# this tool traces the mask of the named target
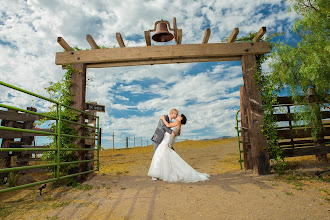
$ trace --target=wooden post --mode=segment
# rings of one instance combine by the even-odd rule
[[[90,139],[86,139],[85,142],[85,147],[88,148],[94,149],[95,147],[95,140]],[[96,118],[94,117],[88,116],[88,124],[94,126],[95,128],[96,124]],[[88,131],[86,135],[90,136],[95,138],[95,134],[96,130],[92,128],[87,128],[87,132]],[[87,151],[86,154],[86,160],[89,160],[94,159],[94,151]],[[87,170],[93,170],[94,168],[94,161],[87,163]],[[96,110],[88,110],[89,113],[94,115],[98,114]],[[95,102],[91,103],[94,104],[98,104]],[[94,135],[91,135],[92,134]]]
[[[253,76],[256,70],[256,59],[255,55],[242,55],[241,60],[242,68],[246,99],[247,103],[247,111],[249,127],[249,132],[251,141],[251,145],[253,165],[253,169],[257,174],[262,175],[269,174],[270,172],[269,154],[266,149],[267,145],[267,140],[265,136],[261,132],[261,127],[263,115],[264,116],[260,90],[259,90],[257,85]]]
[[[86,68],[84,64],[72,64],[72,68],[76,69],[75,70],[72,74],[71,81],[72,84],[70,89],[72,97],[72,101],[71,106],[80,110],[84,111],[85,110],[85,106],[86,82]],[[85,134],[85,130],[83,126],[75,125],[74,126],[75,128],[78,132],[78,136],[84,136]],[[76,151],[75,154],[78,160],[84,160],[85,158],[85,151]],[[77,144],[79,148],[85,148],[85,139],[78,139],[74,142]],[[78,122],[84,124],[85,122],[85,115],[81,113],[78,113],[79,117]],[[85,164],[83,163],[79,163],[78,166],[78,171],[81,172],[85,171]],[[86,175],[81,175],[78,177],[78,181],[83,181],[86,179]]]
[[[321,132],[319,135],[318,133],[317,140],[313,142],[315,147],[325,146],[324,139],[324,134],[322,134],[322,128],[321,128]],[[315,156],[317,161],[324,162],[328,162],[327,158],[327,154],[316,154]],[[311,96],[315,95],[315,90],[311,88],[308,90],[308,94]],[[322,125],[322,121],[321,118],[323,117],[319,117],[318,119],[318,123],[321,127]],[[319,105],[318,105],[315,110],[318,111],[320,111],[320,109]]]
[[[244,166],[245,170],[251,169],[253,168],[252,159],[251,145],[250,141],[250,137],[248,129],[248,118],[246,108],[247,110],[247,106],[245,94],[245,89],[242,85],[240,88],[240,102],[241,122],[241,133],[243,149]]]

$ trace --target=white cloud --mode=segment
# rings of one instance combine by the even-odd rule
[[[217,43],[229,36],[236,26],[240,29],[239,37],[258,30],[263,26],[278,32],[289,29],[297,16],[286,12],[287,3],[279,0],[229,0],[225,1],[179,0],[174,1],[156,0],[105,0],[95,1],[53,0],[32,0],[27,1],[15,0],[11,1],[2,1],[0,12],[0,80],[44,96],[49,97],[44,88],[49,86],[49,82],[58,82],[66,71],[55,65],[55,54],[64,50],[56,41],[58,37],[63,37],[70,46],[77,46],[83,49],[90,47],[85,38],[90,33],[99,46],[118,46],[116,39],[116,32],[121,32],[126,46],[145,46],[144,31],[154,29],[154,23],[161,19],[168,20],[172,26],[173,17],[177,18],[178,28],[183,29],[182,44],[201,43],[206,28],[211,27],[210,43]],[[239,92],[234,89],[243,84],[240,63],[208,63],[201,68],[201,64],[178,64],[111,68],[103,69],[87,69],[87,101],[94,101],[106,106],[106,113],[99,113],[105,137],[115,131],[119,138],[129,134],[149,139],[160,115],[168,112],[170,108],[175,107],[188,116],[188,123],[183,130],[182,137],[194,139],[217,137],[223,135],[237,135],[233,129],[236,110],[239,106]],[[39,110],[46,111],[49,103],[21,94],[0,86],[0,102],[25,108],[35,102]],[[131,100],[144,95],[148,95],[148,99]],[[153,112],[148,116],[143,115],[148,111]],[[121,111],[121,117],[116,113]],[[162,45],[154,42],[153,45]],[[174,41],[166,44],[175,44]]]

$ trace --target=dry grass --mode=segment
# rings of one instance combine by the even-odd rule
[[[193,167],[198,169],[200,165],[196,162],[199,156],[207,155],[212,163],[213,161],[212,168],[217,173],[223,173],[240,169],[238,161],[239,156],[238,153],[231,153],[223,158],[218,157],[223,145],[231,143],[237,139],[235,138],[225,138],[223,139],[218,139],[203,141],[195,141],[189,140],[175,143],[174,147],[179,154],[181,156],[190,164],[197,163]],[[153,146],[151,145],[145,147],[141,147],[118,149],[108,149],[100,151],[100,172],[109,175],[123,175],[136,174],[136,167],[149,167],[152,158],[153,150]]]

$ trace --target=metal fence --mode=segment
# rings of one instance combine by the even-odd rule
[[[0,85],[8,87],[15,90],[50,102],[56,104],[56,116],[51,116],[44,113],[39,113],[3,104],[0,104],[0,107],[39,116],[56,121],[56,132],[48,132],[35,130],[0,126],[0,131],[13,132],[21,132],[41,135],[44,136],[55,136],[55,144],[56,148],[0,148],[0,152],[13,152],[36,151],[55,151],[56,155],[52,163],[37,165],[24,166],[7,168],[0,169],[0,173],[6,173],[37,168],[44,168],[53,167],[54,169],[51,179],[40,181],[18,186],[1,189],[0,192],[1,193],[33,186],[55,181],[89,173],[99,171],[100,128],[99,125],[99,117],[72,107],[62,104],[59,102],[19,88],[0,81]],[[92,126],[69,120],[63,119],[61,115],[61,108],[64,107],[89,116],[95,117],[97,122],[97,126]],[[60,160],[60,151],[97,151],[97,159],[81,160],[65,162]],[[95,137],[79,136],[66,134],[61,131],[61,122],[66,122],[85,127],[91,128],[95,130]],[[92,139],[97,142],[96,148],[64,148],[61,145],[61,137],[67,137],[87,139]],[[93,162],[97,161],[97,167],[93,167],[93,169],[68,175],[60,176],[60,166],[64,166],[72,164],[85,163]]]

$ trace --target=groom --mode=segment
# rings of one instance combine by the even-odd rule
[[[173,135],[174,137],[175,133],[173,131],[164,124],[163,120],[160,119],[158,123],[157,127],[153,136],[151,139],[153,142],[153,153],[155,153],[156,149],[163,139],[165,132],[167,132]],[[165,120],[169,123],[171,123],[172,119],[175,119],[178,115],[178,110],[174,108],[170,110],[169,115],[165,115]]]

